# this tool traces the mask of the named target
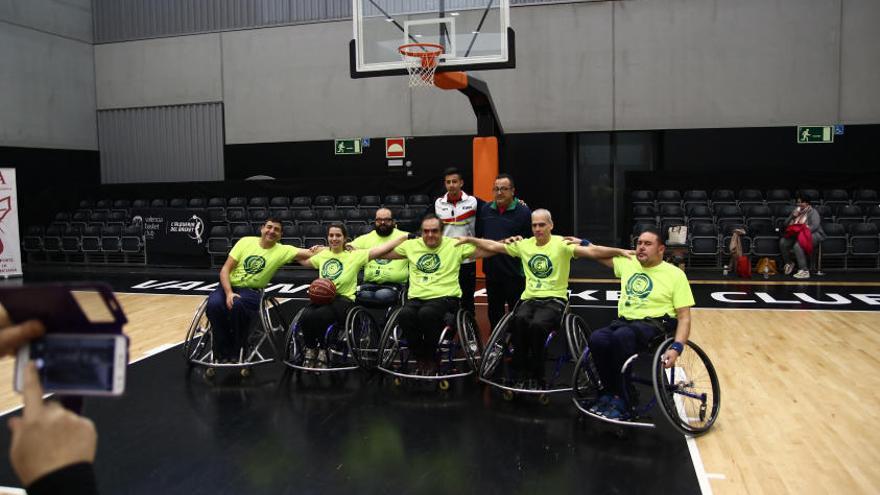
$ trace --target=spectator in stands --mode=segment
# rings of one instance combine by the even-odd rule
[[[780,241],[780,249],[784,262],[784,273],[789,276],[794,270],[794,264],[791,256],[793,251],[797,263],[798,271],[794,274],[794,278],[801,279],[806,279],[810,277],[809,269],[810,265],[809,260],[816,248],[826,236],[821,224],[821,216],[811,205],[809,200],[800,197],[796,199],[797,206],[788,217]]]
[[[457,244],[456,240],[444,236],[441,220],[430,214],[421,221],[421,238],[408,240],[386,255],[386,259],[407,259],[409,263],[409,284],[406,303],[399,313],[399,322],[412,354],[417,362],[417,374],[434,374],[438,368],[436,346],[445,325],[451,324],[450,317],[463,305],[461,301],[463,289],[459,281],[460,268],[463,263],[481,257],[490,256],[495,253],[487,253],[468,244]]]
[[[443,223],[443,236],[450,237],[476,236],[477,214],[483,202],[476,197],[466,194],[462,189],[464,185],[462,174],[457,168],[449,168],[444,171],[444,183],[447,193],[434,201],[433,214]],[[459,282],[461,290],[461,307],[473,313],[475,312],[474,295],[476,285],[476,266],[473,260],[466,260],[461,263],[459,275]]]
[[[90,420],[65,409],[54,400],[43,401],[43,392],[35,366],[31,362],[25,370],[23,394],[24,407],[22,416],[11,417],[8,423],[11,433],[9,459],[14,471],[30,495],[66,493],[88,495],[97,493],[97,486],[92,465],[95,459],[97,436],[94,425]],[[14,326],[5,311],[0,309],[0,356],[16,354],[18,348],[43,335],[46,330],[40,321],[27,321]]]
[[[363,283],[358,290],[356,298],[358,302],[370,305],[387,306],[393,305],[398,299],[400,287],[408,281],[408,260],[398,260],[375,259],[370,261],[365,265]],[[359,236],[350,243],[353,248],[360,249],[369,249],[402,236],[408,236],[408,232],[398,230],[391,210],[387,208],[381,208],[376,211],[375,218],[375,230],[369,233]]]
[[[596,245],[584,240],[569,238],[577,241],[577,245],[568,244],[561,236],[552,236],[553,224],[551,213],[545,209],[536,209],[530,216],[533,236],[525,240],[518,236],[507,239],[504,244],[492,240],[463,237],[460,243],[470,243],[487,253],[506,254],[517,262],[525,274],[526,281],[524,290],[516,297],[521,300],[514,315],[511,329],[514,352],[512,366],[517,380],[523,382],[517,388],[544,388],[544,344],[549,333],[559,325],[568,299],[568,287],[571,259],[583,257],[608,261],[615,256],[628,257],[632,252]]]
[[[482,238],[498,241],[514,236],[529,237],[531,234],[532,210],[515,196],[515,186],[513,178],[507,174],[499,174],[495,179],[493,189],[494,201],[483,205],[478,214],[478,225]],[[518,260],[507,256],[499,256],[485,260],[484,265],[488,303],[488,315],[491,327],[495,327],[505,313],[505,303],[511,311],[525,289],[525,278],[522,265]]]
[[[228,362],[237,360],[236,351],[240,349],[252,317],[259,311],[261,303],[261,291],[270,281],[278,269],[285,264],[295,259],[302,261],[312,256],[312,251],[278,243],[282,230],[281,221],[275,218],[268,218],[260,230],[260,236],[250,236],[240,239],[232,249],[220,272],[220,286],[209,295],[207,304],[206,313],[213,329],[215,362]]]
[[[395,236],[391,236],[384,242],[369,249],[346,250],[347,232],[343,224],[335,223],[327,227],[327,241],[329,248],[316,245],[314,255],[307,259],[300,260],[301,264],[318,269],[320,277],[331,280],[336,287],[336,297],[331,303],[319,305],[310,302],[301,318],[301,327],[305,345],[304,362],[305,367],[327,367],[329,360],[326,348],[319,348],[323,346],[322,335],[331,324],[344,324],[346,314],[354,302],[358,273],[369,262],[391,251],[408,237],[405,233]]]
[[[657,229],[647,229],[638,238],[636,246],[636,259],[620,256],[600,262],[614,269],[614,274],[621,279],[620,297],[618,303],[618,318],[608,326],[594,331],[589,338],[589,344],[605,393],[589,408],[593,412],[612,419],[628,419],[628,406],[622,397],[622,383],[620,371],[625,361],[635,353],[645,349],[658,334],[674,335],[674,341],[662,358],[666,368],[673,366],[678,356],[682,353],[690,331],[690,307],[694,305],[694,299],[685,273],[677,267],[664,261],[665,241]],[[578,243],[579,239],[573,238],[568,241]]]

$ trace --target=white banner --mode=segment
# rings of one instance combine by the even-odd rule
[[[22,276],[22,264],[17,201],[16,170],[11,168],[0,168],[0,277]]]

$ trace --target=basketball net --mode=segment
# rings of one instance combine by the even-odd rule
[[[433,87],[435,74],[438,64],[439,57],[444,53],[444,49],[441,45],[429,43],[414,43],[399,46],[399,52],[409,75],[409,87]]]

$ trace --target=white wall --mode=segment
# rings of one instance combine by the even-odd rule
[[[95,101],[94,57],[91,42],[91,13],[89,0],[0,0],[0,146],[75,149],[97,149]]]
[[[793,125],[797,123],[880,123],[880,1],[867,0],[627,0],[513,8],[510,15],[517,34],[517,70],[476,73],[488,82],[506,132],[529,132]],[[349,76],[347,43],[351,35],[350,21],[249,30],[97,46],[99,107],[103,108],[217,101],[218,93],[224,103],[227,144],[310,140],[362,136],[463,134],[475,131],[475,120],[465,97],[452,92],[408,90],[404,77],[352,80]]]

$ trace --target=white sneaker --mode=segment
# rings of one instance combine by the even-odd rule
[[[794,269],[794,263],[786,263],[784,266],[784,274],[787,275],[791,275]]]
[[[313,348],[306,348],[304,355],[304,360],[303,364],[309,368],[315,360],[317,354],[317,350]]]
[[[792,276],[797,279],[806,279],[810,278],[810,274],[809,271],[805,270],[800,270]]]
[[[328,368],[328,355],[326,350],[322,349],[317,352],[317,361],[316,368]]]

